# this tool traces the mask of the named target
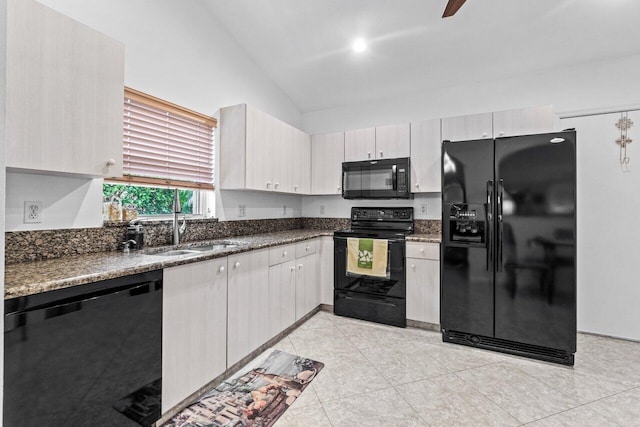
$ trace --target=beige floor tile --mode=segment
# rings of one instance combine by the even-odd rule
[[[531,376],[573,398],[581,404],[590,402],[628,390],[630,388],[621,381],[608,377],[606,372],[596,372],[577,367],[572,367],[559,365],[522,358],[518,360],[512,360],[506,363],[511,364]]]
[[[315,329],[297,329],[288,336],[295,350],[295,354],[323,362],[323,358],[329,356],[342,353],[350,353],[357,352],[356,348],[347,338],[337,326]]]
[[[632,390],[625,392],[591,403],[587,407],[623,426],[640,426],[640,387]]]
[[[580,351],[576,353],[575,368],[597,374],[605,375],[612,380],[620,382],[629,388],[634,388],[640,386],[640,353],[640,343],[626,341],[607,338],[601,338],[586,342],[582,345]]]
[[[275,349],[292,354],[296,354],[293,345],[290,340],[288,336],[282,339],[271,348]]]
[[[616,425],[611,420],[585,406],[579,406],[579,407],[529,423],[526,427],[598,427],[611,426]]]
[[[338,327],[355,347],[361,350],[365,350],[374,347],[396,347],[400,348],[410,341],[402,332],[404,329],[395,327],[370,323],[348,323],[339,325]]]
[[[308,427],[312,426],[323,427],[331,427],[332,425],[329,420],[322,405],[318,404],[313,404],[302,407],[295,407],[293,406],[285,411],[285,412],[274,425],[277,427]]]
[[[301,325],[300,325],[298,329],[306,330],[307,329],[314,329],[332,327],[336,325],[332,319],[333,315],[326,312],[320,311]]]
[[[349,353],[345,353],[328,356],[321,360],[326,365],[313,381],[312,386],[318,398],[322,404],[337,399],[390,387],[390,384],[360,352],[356,351]]]
[[[458,371],[498,363],[509,360],[509,356],[506,356],[501,353],[484,350],[448,343],[441,342],[436,344],[432,344],[428,342],[414,341],[413,343],[421,353],[429,356],[444,366],[450,371]]]
[[[490,425],[515,426],[520,424],[517,420],[500,408],[471,386],[453,374],[446,375],[402,385],[395,387],[398,391],[420,415],[427,425],[432,426],[467,425],[472,426]]]
[[[423,421],[408,403],[392,387],[381,390],[352,396],[339,400],[323,403],[326,412],[332,426],[336,427],[373,426],[419,426],[424,425]]]
[[[392,385],[402,384],[445,374],[449,372],[447,368],[423,352],[419,351],[412,343],[407,342],[402,346],[395,347],[387,346],[373,347],[360,351]]]
[[[456,372],[459,377],[470,384],[498,406],[523,423],[530,422],[578,406],[578,401],[560,392],[549,385],[530,376],[511,364],[507,363],[499,363],[468,370]]]

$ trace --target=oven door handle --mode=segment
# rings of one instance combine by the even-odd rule
[[[349,296],[344,296],[343,298],[347,300],[377,304],[377,305],[381,305],[393,307],[397,307],[395,306],[397,305],[389,302],[376,300],[374,297],[366,298],[368,299],[361,298],[357,298]]]
[[[353,238],[359,239],[360,238],[379,240],[386,240],[390,243],[404,243],[407,241],[404,239],[380,239],[373,237],[364,237],[354,236]],[[334,239],[341,240],[345,240],[346,242],[346,240],[351,237],[335,236],[334,235]]]

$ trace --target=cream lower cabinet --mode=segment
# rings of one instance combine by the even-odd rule
[[[6,166],[20,170],[75,174],[96,177],[122,176],[123,147],[122,143],[124,87],[124,45],[88,27],[33,0],[9,0],[7,6],[6,119],[7,123]]]
[[[407,284],[406,309],[407,319],[439,325],[440,321],[440,278],[439,243],[429,243],[407,242],[406,277]]]
[[[268,303],[269,311],[267,319],[269,333],[268,334],[270,339],[296,322],[295,321],[296,275],[295,244],[279,246],[269,249],[270,260],[269,272]]]
[[[320,290],[320,303],[333,306],[334,302],[334,242],[332,236],[320,237],[319,261],[320,271],[319,270]]]
[[[320,285],[318,272],[319,264],[319,260],[317,252],[317,248],[319,244],[319,239],[304,241],[296,244],[296,283],[295,306],[295,319],[299,320],[314,309],[320,304]]]
[[[231,366],[256,349],[270,338],[269,333],[268,317],[270,309],[267,303],[269,291],[269,249],[262,249],[231,256],[228,257],[228,299],[227,308],[228,312],[227,327],[227,367]]]
[[[227,257],[168,268],[164,270],[163,285],[163,343],[162,412],[165,412],[221,374],[226,370],[227,291]]]

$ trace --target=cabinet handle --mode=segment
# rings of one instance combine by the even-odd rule
[[[419,183],[417,183],[416,182],[415,187],[419,187]]]
[[[112,159],[108,159],[106,163],[107,166],[114,166],[116,164],[115,160],[111,158]]]
[[[277,189],[279,185],[280,184],[276,182],[274,185],[274,188]]]
[[[240,264],[241,263],[237,262],[234,264],[234,268],[239,268]]]
[[[425,249],[424,248],[420,248],[420,252],[423,253],[425,252]]]
[[[299,263],[298,268],[300,271],[303,266],[302,264],[301,264],[300,265]]]
[[[505,132],[503,131],[502,130],[499,134],[499,136],[504,136]]]
[[[269,189],[271,185],[271,183],[272,182],[268,181],[266,183],[266,188]]]
[[[287,251],[284,251],[282,256],[285,257],[287,256]]]
[[[484,138],[488,137],[488,134],[487,133],[483,133],[482,136]]]
[[[371,158],[371,152],[366,153],[368,154],[368,158]]]
[[[383,151],[380,151],[380,158],[383,158]]]
[[[225,271],[225,267],[224,266],[220,266],[219,268],[219,272],[221,273]]]
[[[414,269],[415,269],[415,264],[411,264],[411,268]]]
[[[290,269],[292,272],[295,271],[295,266],[291,266],[293,267],[290,267]]]
[[[310,247],[308,245],[305,247],[305,251],[309,251]]]

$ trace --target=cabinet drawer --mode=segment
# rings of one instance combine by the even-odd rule
[[[427,243],[411,242],[407,242],[406,255],[407,258],[430,259],[439,260],[440,256],[440,249],[438,243]]]
[[[316,252],[318,240],[314,238],[313,240],[309,240],[301,242],[296,244],[296,259]]]
[[[290,244],[288,245],[283,245],[274,247],[269,249],[269,266],[274,265],[289,261],[294,259],[296,255],[296,244]]]

